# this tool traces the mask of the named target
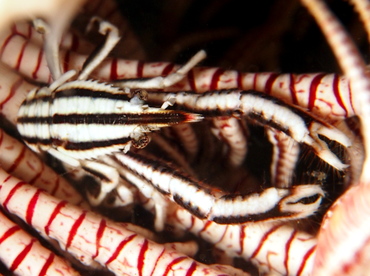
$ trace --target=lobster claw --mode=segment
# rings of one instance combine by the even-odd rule
[[[339,130],[331,126],[327,126],[315,121],[311,123],[309,128],[310,132],[304,139],[304,143],[312,147],[316,154],[323,160],[338,170],[345,170],[348,166],[347,164],[343,164],[341,160],[329,149],[327,143],[321,139],[320,139],[319,135],[323,135],[329,139],[337,142],[346,147],[351,147],[352,143],[348,137]]]

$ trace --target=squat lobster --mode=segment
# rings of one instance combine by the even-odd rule
[[[128,151],[131,144],[142,149],[149,141],[146,134],[159,128],[176,124],[196,122],[202,120],[203,116],[210,117],[227,116],[231,114],[238,116],[248,116],[253,120],[286,133],[298,142],[308,144],[325,161],[340,170],[346,167],[328,148],[325,142],[320,139],[317,134],[324,135],[348,147],[352,143],[340,131],[301,110],[287,105],[271,97],[250,91],[218,91],[208,94],[199,95],[190,93],[167,94],[153,91],[148,94],[148,102],[160,101],[163,108],[153,108],[148,106],[136,94],[131,98],[130,88],[160,89],[176,83],[206,55],[201,51],[175,72],[165,77],[159,77],[143,80],[123,80],[112,83],[100,83],[94,80],[87,80],[89,75],[109,53],[119,39],[118,30],[108,22],[94,18],[92,22],[98,21],[100,25],[100,32],[106,35],[106,41],[96,54],[87,59],[76,80],[69,80],[77,74],[73,69],[61,75],[60,67],[51,50],[46,47],[46,55],[50,65],[54,81],[49,87],[44,87],[32,91],[20,108],[18,114],[17,127],[25,142],[34,150],[40,152],[47,152],[68,164],[76,167],[80,166],[90,173],[103,176],[103,190],[94,203],[99,204],[108,192],[117,187],[120,178],[116,169],[96,160],[101,156],[108,155],[121,150]],[[243,197],[233,196],[225,198],[225,193],[207,195],[198,184],[192,186],[193,181],[188,179],[183,188],[181,183],[171,184],[158,183],[153,187],[168,195],[197,216],[220,222],[242,223],[257,218],[256,214],[263,213],[262,219],[293,219],[305,217],[315,212],[319,206],[323,193],[318,184],[288,189],[271,188],[260,195],[252,194]],[[185,194],[178,193],[184,189],[196,192],[201,199],[208,199],[210,206],[204,210]],[[131,169],[139,171],[146,166],[135,158]],[[163,109],[169,105],[173,105],[187,111]],[[308,197],[316,198],[301,206],[301,200]],[[44,28],[48,43],[48,31],[44,24],[37,22],[38,26]],[[261,205],[265,197],[271,199],[268,206]],[[157,222],[158,228],[162,230],[164,222]],[[148,177],[152,183],[157,181]]]

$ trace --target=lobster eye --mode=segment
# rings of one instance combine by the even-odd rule
[[[131,90],[130,97],[137,97],[139,99],[143,101],[146,101],[148,98],[148,92],[145,90],[140,89],[136,89],[132,91]]]
[[[143,149],[144,148],[148,145],[150,141],[150,137],[144,133],[142,133],[139,137],[132,140],[132,144],[135,148],[139,149]]]

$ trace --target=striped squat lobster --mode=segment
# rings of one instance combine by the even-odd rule
[[[258,263],[260,263],[261,267],[269,267],[273,269],[282,273],[291,274],[301,274],[307,272],[310,268],[310,262],[312,262],[314,249],[314,238],[307,236],[304,238],[301,237],[302,233],[293,230],[287,226],[281,225],[280,223],[268,225],[266,226],[267,230],[258,241],[261,241],[261,244],[256,246],[255,250],[251,249],[249,244],[246,244],[245,244],[248,239],[249,231],[247,230],[254,227],[250,225],[245,225],[241,226],[237,225],[228,225],[224,226],[220,225],[218,226],[211,222],[207,222],[203,220],[199,220],[195,218],[189,218],[189,221],[186,222],[186,218],[188,213],[181,212],[181,209],[175,209],[174,215],[168,215],[168,221],[176,221],[177,225],[181,225],[178,221],[183,221],[182,223],[183,227],[191,227],[192,231],[199,233],[206,239],[212,240],[212,236],[215,240],[215,244],[219,243],[220,247],[224,249],[226,252],[228,243],[232,243],[233,247],[236,247],[231,250],[231,255],[240,255],[247,258],[250,258]],[[109,164],[110,163],[114,163],[119,169],[121,175],[125,175],[126,178],[130,178],[132,182],[137,183],[147,184],[149,186],[156,182],[157,177],[161,177],[165,182],[169,177],[173,177],[176,175],[168,173],[171,167],[166,167],[167,165],[163,163],[158,164],[163,169],[158,173],[158,165],[157,167],[152,163],[145,163],[148,159],[141,157],[138,159],[136,156],[132,157],[131,154],[116,154],[112,161],[108,159],[103,161]],[[281,232],[288,237],[289,245],[288,247],[290,251],[298,241],[296,240],[305,240],[309,242],[307,253],[303,254],[302,258],[303,262],[296,264],[291,264],[287,258],[282,257],[283,261],[276,261],[276,263],[270,260],[271,257],[267,257],[267,261],[263,261],[258,259],[258,255],[265,255],[261,252],[268,249],[264,248],[268,246],[268,239],[272,237],[274,233],[278,233],[282,236]],[[6,208],[12,212],[21,215],[26,214],[28,217],[27,221],[33,224],[32,213],[25,210],[21,210],[17,212],[15,207],[14,211],[9,207],[13,204],[10,204],[12,198],[11,194],[15,193],[15,189],[10,195],[5,197],[4,208]],[[223,238],[223,237],[227,231],[231,231],[227,233],[233,233],[232,231],[236,231],[239,235],[231,234],[229,235],[240,237],[244,236],[238,243],[236,240],[236,245],[229,240]],[[207,103],[211,97],[210,94],[205,94],[205,96],[198,96],[189,94],[190,99],[195,103],[201,102],[204,98]],[[186,184],[184,187],[190,191],[192,191],[191,181],[180,173],[179,173],[179,180],[175,181],[178,185],[182,185],[181,180],[185,179]],[[182,198],[184,197],[176,193],[176,191],[170,190],[170,192],[173,192],[172,197],[179,202],[185,205],[186,199]],[[84,219],[86,215],[81,215],[80,219],[76,219],[76,222],[74,228],[72,228],[76,230],[69,232],[74,233],[79,229],[77,222],[80,223],[87,221],[89,221]],[[169,99],[165,99],[171,104],[175,104],[178,100],[178,95],[172,95]],[[232,92],[230,96],[234,96],[237,98],[245,97],[244,93]],[[33,202],[34,206],[37,206],[35,199],[36,200],[41,192],[35,192],[39,195],[31,197],[34,199],[29,201],[30,203]],[[220,95],[221,101],[228,99],[227,94],[222,92]],[[69,246],[68,239],[72,244],[73,238],[73,234],[70,234],[67,240],[67,248]],[[131,169],[130,170],[129,163],[131,157],[135,165],[136,166]],[[231,202],[232,207],[238,203],[235,197]],[[25,208],[30,209],[32,205],[25,201]],[[273,103],[269,97],[268,99],[262,103]],[[157,93],[158,96],[162,98],[161,102],[163,102],[163,93]],[[10,178],[4,177],[4,183],[8,183]],[[138,81],[134,81],[134,83],[138,84],[142,87],[142,82]],[[288,110],[289,114],[292,114],[291,110],[297,110],[289,107]],[[219,228],[219,230],[212,231],[209,229],[215,227],[215,229]],[[207,192],[200,198],[207,198]],[[127,81],[123,83],[124,86],[129,85]],[[153,173],[147,172],[151,169],[154,169]],[[205,189],[204,191],[212,192],[212,190]],[[22,86],[19,83],[13,87]],[[203,105],[199,106],[203,110],[205,109]],[[141,169],[143,171],[145,167],[145,172],[139,173]],[[191,110],[194,106],[186,107]],[[218,76],[221,76],[220,71],[217,72]],[[276,251],[277,246],[276,244],[273,245]],[[40,228],[49,228],[44,225]],[[222,107],[221,110],[216,110],[219,112],[223,112]],[[192,72],[192,73],[197,72],[195,68]],[[240,203],[245,203],[244,198]],[[15,205],[19,200],[14,200]],[[282,105],[279,103],[279,111]],[[227,108],[225,112],[231,112]],[[257,228],[264,228],[261,226],[257,226]],[[105,86],[101,86],[105,89],[108,88]],[[149,93],[148,98],[153,94]],[[134,96],[135,99],[141,96]],[[51,215],[46,217],[54,218]],[[302,114],[297,117],[302,118]],[[286,248],[286,244],[281,247]],[[62,238],[60,238],[60,242],[62,243]],[[218,235],[222,235],[221,239],[217,234]],[[272,81],[266,82],[270,84]],[[23,192],[19,194],[27,194]],[[198,225],[202,225],[203,222],[203,226],[196,226]],[[281,256],[276,257],[281,259]],[[35,224],[34,226],[36,229],[37,227]],[[153,176],[157,173],[156,177]],[[170,208],[166,211],[169,212]],[[212,72],[211,68],[209,72]],[[337,79],[335,76],[333,79]],[[213,81],[216,78],[212,78]],[[147,175],[143,173],[149,173]],[[155,192],[153,189],[153,195]],[[236,248],[238,245],[238,251]],[[144,249],[141,249],[141,253]],[[4,192],[5,195],[8,193]],[[242,108],[243,111],[246,110]],[[202,192],[204,190],[199,190]],[[299,199],[297,197],[297,202]],[[249,247],[247,250],[247,245]],[[185,94],[184,98],[186,99]],[[299,250],[302,252],[302,249]],[[136,180],[134,179],[136,176]],[[111,262],[107,262],[108,264]]]

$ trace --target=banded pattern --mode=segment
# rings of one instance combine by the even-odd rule
[[[205,117],[210,116],[244,116],[264,125],[272,127],[285,133],[299,143],[304,143],[312,147],[317,155],[329,164],[338,169],[342,170],[347,167],[330,150],[325,142],[318,137],[318,133],[347,147],[351,146],[351,141],[339,130],[325,122],[312,116],[300,109],[295,108],[268,96],[254,91],[249,91],[229,90],[231,91],[211,92],[200,94],[195,94],[187,92],[177,93],[176,94],[155,92],[151,93],[148,97],[148,101],[158,102],[171,101],[189,112],[201,112]]]
[[[72,268],[70,264],[65,260],[48,249],[42,246],[40,242],[34,237],[29,234],[18,225],[10,220],[0,211],[0,240],[1,244],[0,251],[0,260],[13,272],[18,275],[31,276],[56,275],[67,275],[76,276],[80,274]]]
[[[17,36],[22,37],[30,42],[34,43],[34,44],[42,46],[44,42],[44,34],[36,29],[30,22],[26,21],[19,21],[21,22],[16,22],[10,27],[7,39],[6,40],[10,42],[12,39],[16,39]],[[81,40],[79,36],[75,33],[67,32],[63,37],[61,41],[60,47],[69,51],[88,54],[94,49],[93,45],[85,40]],[[33,79],[37,79],[37,70],[33,72]],[[44,51],[42,50],[39,54],[38,58],[41,59]],[[2,34],[5,35],[6,31]],[[21,60],[19,60],[20,64],[21,64]],[[5,45],[3,51],[6,47]]]
[[[317,239],[313,236],[303,231],[300,231],[289,225],[274,222],[252,223],[241,225],[222,225],[209,221],[199,219],[192,216],[185,210],[181,208],[176,208],[173,212],[168,215],[167,220],[169,224],[173,225],[177,230],[188,231],[215,245],[215,247],[226,252],[229,256],[240,257],[250,260],[259,267],[259,270],[274,273],[281,275],[298,276],[309,275],[312,270],[315,254]]]
[[[355,114],[352,98],[351,85],[346,77],[335,74],[289,74],[263,73],[245,73],[217,68],[200,68],[191,69],[183,80],[165,89],[169,91],[190,90],[201,92],[211,90],[230,89],[253,90],[264,92],[294,105],[298,105],[319,116],[330,121],[335,121],[350,117]],[[4,35],[0,40],[1,50],[1,61],[33,79],[36,74],[39,81],[50,82],[50,73],[46,70],[47,66],[45,58],[39,54],[42,50],[33,44],[28,42],[24,36],[14,33],[10,30],[8,36]],[[123,79],[147,78],[167,75],[177,70],[179,66],[171,63],[161,62],[144,63],[137,61],[114,58],[108,58],[92,73],[97,79],[109,81]],[[81,68],[87,57],[83,55],[79,55],[74,52],[61,51],[61,57],[64,71]],[[27,56],[27,63],[21,63],[23,56]]]
[[[18,115],[17,126],[20,133],[29,146],[36,150],[48,151],[53,148],[70,157],[77,159],[89,159],[114,152],[121,149],[128,150],[133,139],[137,143],[148,132],[167,126],[199,121],[201,116],[180,111],[174,111],[148,107],[137,97],[129,100],[126,93],[122,90],[107,84],[99,84],[93,81],[78,81],[68,83],[59,87],[56,91],[34,90],[20,108]]]
[[[213,269],[197,262],[171,249],[167,246],[157,244],[125,228],[123,224],[104,219],[93,213],[68,204],[64,201],[54,198],[44,192],[0,171],[0,204],[8,211],[18,216],[40,232],[52,238],[57,239],[62,247],[74,255],[82,262],[88,265],[95,260],[117,274],[140,275],[163,275],[163,271],[167,271],[164,275],[171,274],[176,270],[175,275],[225,275],[219,268],[244,274],[240,271],[221,265]]]
[[[291,183],[292,178],[294,170],[298,160],[299,154],[299,144],[288,137],[287,135],[280,131],[271,129],[266,131],[269,139],[273,146],[273,152],[271,165],[270,169],[272,182],[276,187],[285,188],[289,187]]]
[[[245,258],[256,258],[266,255],[266,262],[259,262],[259,265],[269,270],[278,271],[279,273],[297,275],[310,273],[312,262],[315,252],[314,245],[316,241],[314,237],[300,236],[297,230],[290,228],[290,235],[279,235],[279,229],[287,227],[283,226],[276,226],[270,225],[265,228],[257,224],[250,228],[244,226],[234,229],[239,229],[234,232],[222,231],[231,228],[231,225],[223,225],[225,228],[212,228],[211,233],[206,233],[215,223],[203,221],[199,224],[201,229],[192,231],[200,236],[204,237],[208,234],[215,234],[219,235],[217,240],[212,242],[226,248],[230,245],[229,236],[237,237],[233,243],[234,249],[239,245],[243,245],[242,249],[236,250],[236,252],[246,252],[243,249],[251,246],[249,240],[255,241],[258,240],[258,245],[250,255],[244,254]],[[331,83],[338,83],[339,78],[337,75],[333,75],[337,82],[329,80],[327,83],[323,81],[328,75],[321,74],[320,78],[315,75],[306,75],[308,80],[306,83],[305,89],[298,92],[294,90],[296,88],[295,83],[283,82],[284,78],[280,78],[281,75],[266,73],[269,77],[261,81],[262,85],[265,89],[273,94],[278,90],[279,85],[290,87],[286,91],[290,90],[292,101],[298,101],[299,95],[303,95],[304,101],[301,103],[304,107],[308,98],[309,105],[313,112],[317,112],[316,109],[324,115],[330,110],[328,118],[336,120],[352,114],[356,108],[353,106],[351,92],[342,97]],[[227,71],[210,69],[213,87],[217,87],[218,83],[222,82],[221,78],[225,76]],[[308,250],[300,244],[297,252],[290,251],[296,241],[301,241],[312,240],[311,246]],[[192,227],[201,220],[199,220],[191,216],[184,211],[188,215],[181,215],[187,218],[191,229],[197,227]],[[138,70],[133,74],[146,74],[141,69],[145,69],[146,64],[139,62],[133,62],[130,64],[138,64]],[[247,236],[252,232],[261,233],[261,238],[254,239]],[[348,84],[344,91],[350,92],[350,86],[347,79],[343,76],[344,82]],[[115,78],[114,68],[116,68],[113,63],[109,70]],[[296,75],[286,74],[287,78],[293,80]],[[263,76],[265,74],[249,74],[255,77]],[[326,97],[320,97],[322,91],[327,92]],[[282,245],[279,248],[276,241],[281,241]],[[291,256],[301,256],[298,261]],[[187,75],[189,76],[198,69],[194,69]],[[270,237],[274,244],[269,247],[270,243]],[[225,79],[233,83],[235,79]],[[184,81],[193,81],[190,77]],[[282,269],[276,270],[276,266],[282,267]],[[335,96],[336,100],[332,100],[331,96]],[[180,225],[177,220],[174,225]],[[291,267],[294,261],[295,268]],[[309,94],[307,87],[310,87]],[[26,53],[24,57],[29,56]],[[167,71],[171,69],[168,66]],[[239,81],[242,78],[238,76]],[[334,114],[336,110],[338,113]],[[302,77],[302,75],[296,77]]]
[[[161,216],[165,218],[165,222],[171,226],[178,235],[183,232],[187,233],[190,232],[214,245],[218,249],[224,251],[227,256],[232,257],[240,257],[251,261],[256,264],[261,271],[277,273],[283,275],[309,275],[312,268],[315,255],[316,239],[313,235],[300,231],[289,225],[274,221],[270,222],[259,222],[240,224],[221,224],[195,217],[188,210],[183,208],[176,204],[172,203],[167,205],[162,215],[158,214],[159,208],[155,207],[156,215],[156,219]],[[145,191],[150,190],[146,187],[153,185],[143,177],[129,169],[126,170],[121,167],[120,172],[124,177]],[[161,179],[164,184],[168,179],[172,179],[172,175],[163,171]],[[118,159],[132,159],[125,155],[115,154]],[[152,191],[147,197],[157,199],[156,191]],[[146,199],[141,202],[144,206],[149,203]],[[148,175],[151,169],[146,169]],[[157,200],[153,204],[160,204]]]
[[[356,108],[355,110],[361,122],[361,133],[365,154],[360,177],[331,207],[323,220],[318,239],[317,256],[312,273],[316,275],[366,275],[369,270],[369,234],[367,230],[369,226],[369,210],[370,202],[369,198],[370,192],[369,188],[370,178],[370,126],[368,122],[370,118],[370,81],[367,67],[360,53],[344,28],[324,2],[319,0],[309,1],[304,0],[303,3],[312,14],[322,30],[334,52],[343,71],[350,80],[354,91],[353,102]],[[369,2],[358,0],[353,2],[369,32]]]
[[[146,158],[133,155],[129,152],[125,154],[115,154],[115,157],[134,174],[141,178],[155,187],[160,192],[168,196],[175,202],[200,219],[205,219],[222,224],[231,224],[271,220],[289,220],[307,217],[316,212],[321,203],[321,199],[324,195],[319,185],[301,185],[292,187],[289,189],[268,188],[260,193],[253,193],[246,195],[235,195],[217,191],[195,179],[182,173],[160,161],[155,161]]]
[[[77,190],[64,178],[53,170],[47,165],[33,152],[26,146],[17,140],[11,137],[2,130],[0,130],[0,151],[1,153],[0,158],[1,168],[13,176],[21,178],[28,183],[44,190],[54,196],[67,201],[72,204],[86,208],[88,208],[88,205]]]
[[[236,167],[241,166],[245,159],[248,150],[246,128],[244,122],[233,117],[218,117],[213,120],[214,129],[211,129],[213,133],[228,145],[227,159],[232,166]]]

